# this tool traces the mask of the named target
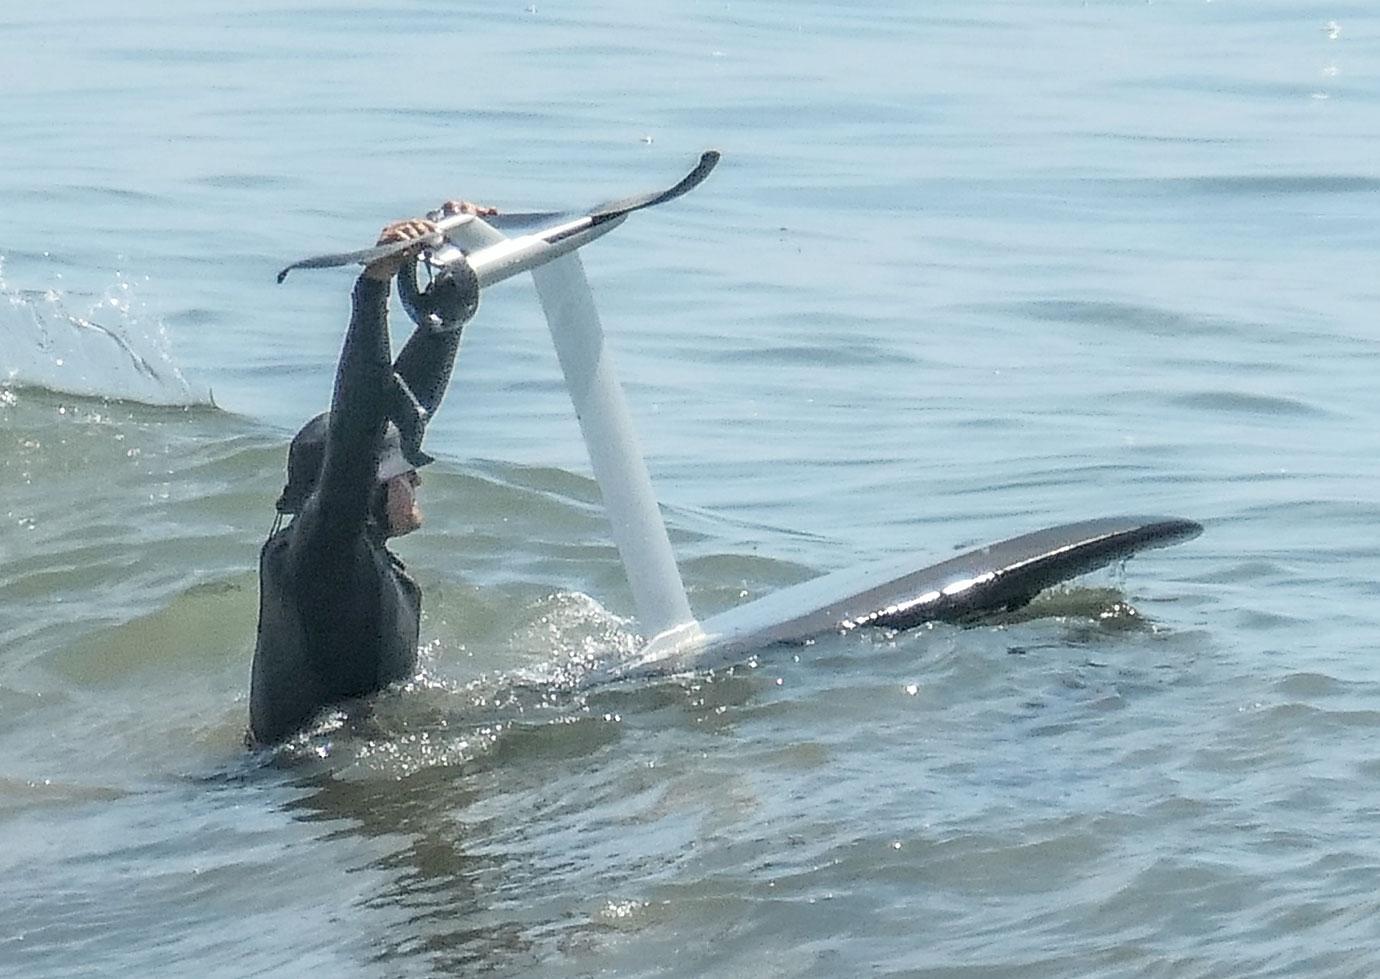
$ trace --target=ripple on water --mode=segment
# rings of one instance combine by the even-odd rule
[[[1139,305],[1124,302],[1072,299],[1044,299],[1008,305],[1002,308],[1013,315],[1041,322],[1056,322],[1092,325],[1168,339],[1181,339],[1211,337],[1223,339],[1251,337],[1258,332],[1258,326],[1244,321],[1234,321],[1223,317],[1196,315],[1163,307]]]
[[[1200,193],[1216,195],[1260,197],[1265,196],[1337,194],[1370,194],[1380,190],[1380,180],[1366,176],[1339,174],[1302,174],[1298,175],[1250,175],[1177,178],[1169,183]]]
[[[1329,417],[1331,413],[1322,407],[1297,398],[1291,398],[1239,391],[1201,391],[1172,397],[1171,403],[1196,411],[1213,411],[1272,417],[1323,418]]]

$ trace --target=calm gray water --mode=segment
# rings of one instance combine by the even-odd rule
[[[689,976],[1374,976],[1380,969],[1380,667],[1377,656],[1380,309],[1380,14],[1363,2],[785,2],[511,3],[77,0],[0,11],[0,811],[0,972],[6,975]],[[254,569],[292,430],[326,404],[348,304],[349,271],[272,275],[300,255],[368,244],[382,224],[458,195],[517,209],[587,203],[674,181],[710,145],[725,152],[720,170],[691,197],[635,219],[584,254],[697,611],[707,614],[825,571],[884,556],[940,560],[957,548],[1091,515],[1160,511],[1202,520],[1204,537],[1083,580],[1008,623],[826,639],[723,671],[577,695],[562,684],[568,666],[635,649],[631,602],[530,284],[495,287],[470,328],[422,491],[430,526],[399,546],[426,590],[424,674],[362,716],[337,715],[274,756],[242,749],[257,586]]]

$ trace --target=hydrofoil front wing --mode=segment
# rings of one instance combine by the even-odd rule
[[[497,241],[515,234],[543,239],[548,244],[554,244],[596,227],[618,221],[633,212],[671,201],[691,191],[706,179],[719,162],[720,154],[717,150],[706,150],[688,174],[669,188],[605,202],[582,211],[556,212],[522,212],[506,213],[480,218],[467,214],[451,215],[436,221],[438,232],[425,241],[428,247],[437,247],[448,241],[462,245],[474,237],[465,233],[469,224],[488,225],[488,240]],[[277,282],[282,283],[290,272],[299,269],[317,269],[369,264],[401,253],[416,245],[416,241],[402,241],[351,251],[331,253],[309,257],[290,264],[277,274]],[[546,250],[532,250],[533,257],[547,256]],[[539,263],[524,262],[522,271]]]

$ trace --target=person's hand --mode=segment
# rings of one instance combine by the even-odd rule
[[[380,234],[377,244],[382,245],[391,243],[417,239],[417,244],[394,255],[374,262],[365,267],[363,275],[382,282],[388,282],[395,276],[405,261],[412,261],[437,231],[435,224],[431,220],[417,218],[395,221],[384,228]]]
[[[463,200],[447,200],[435,213],[442,217],[460,214],[467,214],[479,217],[492,216],[499,214],[498,209],[490,206],[477,204]]]

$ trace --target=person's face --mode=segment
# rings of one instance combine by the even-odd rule
[[[385,484],[386,496],[386,511],[388,519],[388,537],[404,536],[422,526],[422,513],[417,503],[416,488],[420,483],[420,477],[416,471],[412,470],[389,479]]]

